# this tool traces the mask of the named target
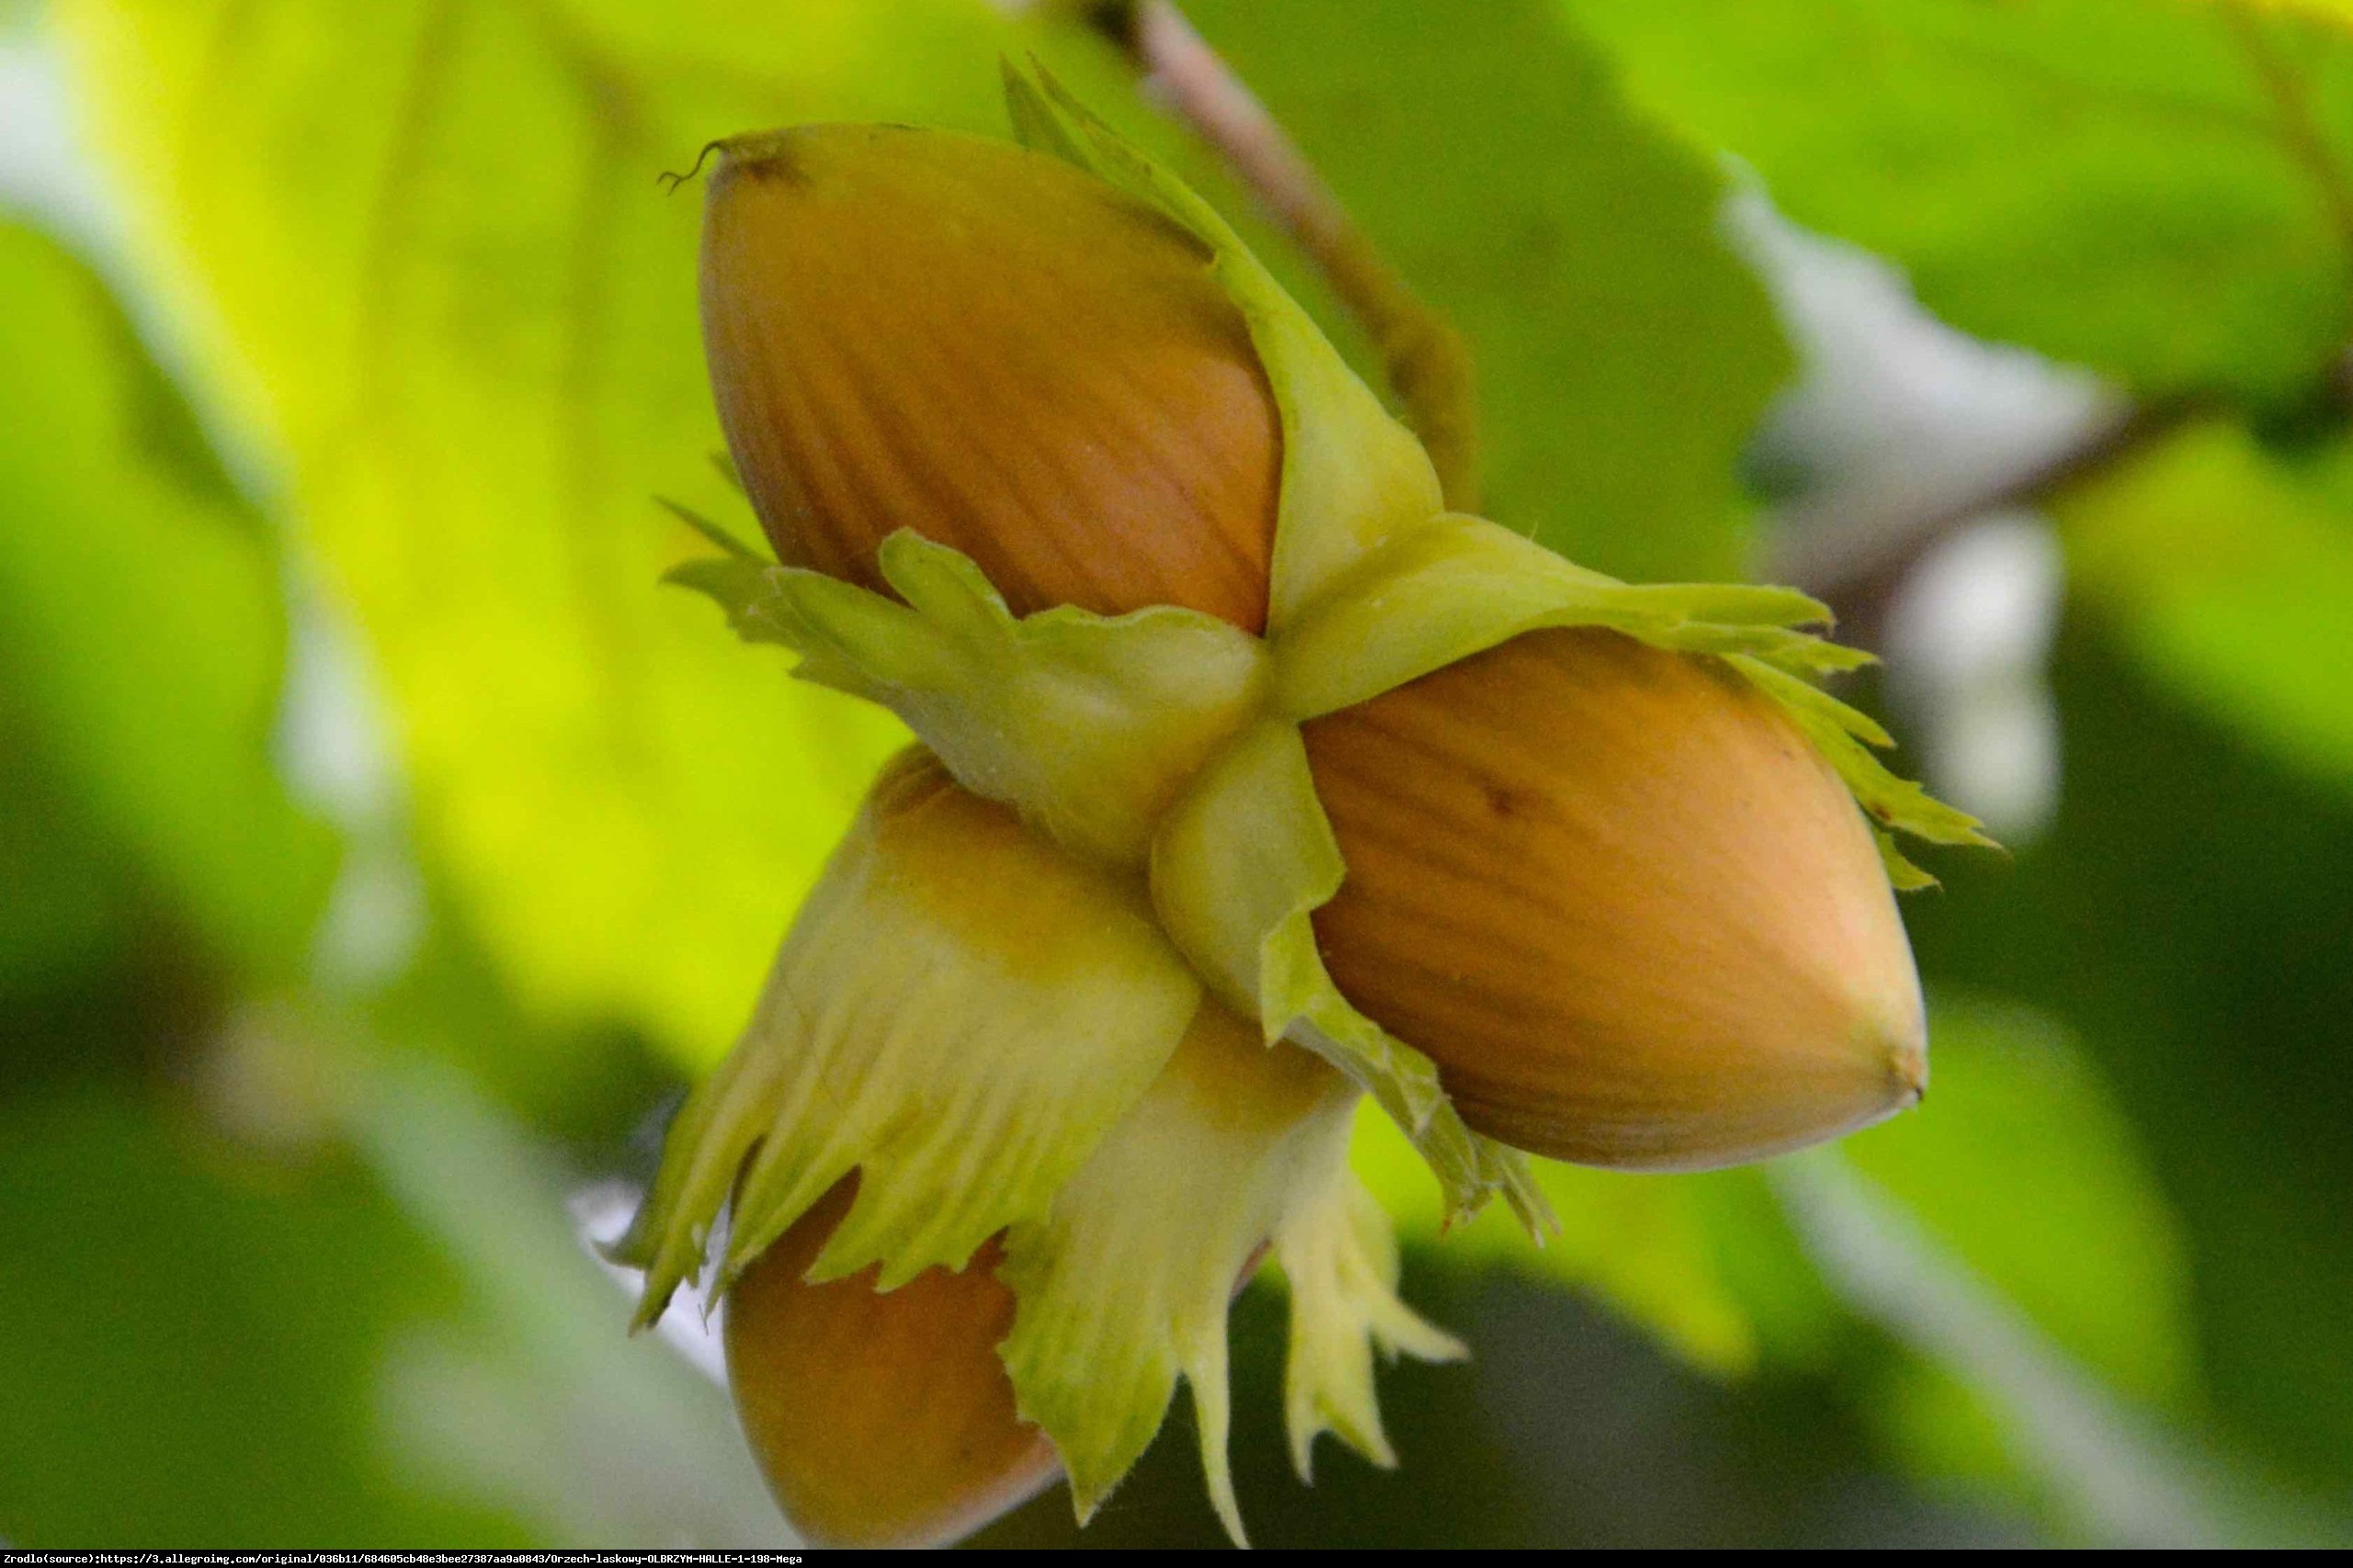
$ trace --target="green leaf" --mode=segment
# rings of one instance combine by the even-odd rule
[[[455,1070],[397,1054],[362,1061],[315,1006],[243,1007],[216,1033],[193,1040],[184,1013],[143,1020],[108,999],[99,1008],[0,1017],[12,1040],[29,1028],[74,1047],[67,1073],[9,1084],[0,1100],[0,1537],[17,1546],[169,1546],[197,1538],[250,1547],[620,1547],[657,1539],[686,1548],[772,1545],[782,1529],[715,1381],[659,1344],[627,1339],[628,1286],[596,1265],[574,1232],[562,1161],[499,1119]],[[183,1051],[180,1094],[97,1071],[110,1051],[151,1059]]]
[[[1436,0],[1199,0],[1184,8],[1284,124],[1411,286],[1466,334],[1478,367],[1486,462],[1485,511],[1581,562],[1632,579],[1736,577],[1744,553],[1733,465],[1765,403],[1790,369],[1789,356],[1767,298],[1717,229],[1723,181],[1714,168],[1627,107],[1592,50],[1559,6],[1536,0],[1485,0],[1472,7]]]
[[[1930,1234],[2025,1312],[2056,1343],[2121,1392],[2147,1403],[2185,1404],[2195,1385],[2188,1274],[2178,1228],[2138,1141],[2096,1071],[2063,1028],[2029,1007],[1939,997],[1932,1012],[1932,1081],[1923,1109],[1855,1136],[1844,1147],[1853,1164],[1904,1206]]]
[[[2353,192],[2345,175],[2353,143],[2353,51],[2341,30],[2234,0],[2018,0],[2000,5],[1902,0],[1563,0],[1620,59],[1634,99],[1756,167],[1790,217],[1886,254],[1907,268],[1925,305],[1961,329],[2100,369],[2150,396],[2218,389],[2265,400],[2290,395],[2312,382],[2353,327]]]
[[[2011,1461],[2038,1480],[2072,1531],[2117,1545],[2215,1546],[2237,1538],[2235,1480],[2177,1441],[2137,1407],[2120,1400],[1894,1200],[1833,1148],[1818,1148],[1779,1162],[1771,1172],[1783,1202],[1824,1272],[1853,1307],[1960,1382],[1944,1386],[1995,1422]],[[1966,1426],[1948,1422],[1929,1462],[1949,1465],[1971,1440]],[[1912,1403],[1914,1392],[1883,1378],[1874,1398]],[[1980,1448],[1976,1468],[1998,1467],[2000,1458]],[[1901,1436],[1900,1419],[1913,1413],[1898,1408],[1882,1417]]]
[[[81,972],[104,969],[131,937],[137,903],[129,874],[92,815],[87,796],[69,787],[43,744],[44,729],[13,684],[0,683],[0,1002],[30,997],[53,987],[73,987]]]
[[[512,1515],[421,1488],[372,1430],[379,1365],[398,1330],[454,1311],[457,1283],[429,1241],[346,1158],[296,1173],[236,1155],[129,1093],[97,1086],[9,1096],[0,1119],[0,1321],[10,1354],[0,1385],[0,1532],[14,1547],[167,1546],[198,1539],[249,1546],[534,1545],[533,1534]]]
[[[641,1028],[688,1062],[712,1059],[740,1022],[767,952],[880,760],[904,734],[894,722],[735,647],[707,610],[655,581],[702,543],[655,495],[728,521],[742,512],[707,460],[717,445],[695,312],[699,202],[656,183],[712,137],[799,119],[913,119],[1002,130],[995,66],[1007,24],[981,0],[779,6],[576,4],[481,6],[404,0],[352,10],[295,1],[69,0],[55,10],[112,176],[126,197],[136,266],[207,381],[204,393],[282,469],[284,503],[381,668],[411,779],[420,843],[534,1011],[551,1017],[613,1017]]]
[[[2340,443],[2299,471],[2264,452],[2244,430],[2216,423],[2188,429],[2091,486],[2063,495],[2056,506],[2075,593],[2119,626],[2126,646],[2186,699],[2319,778],[2353,787],[2353,662],[2347,661],[2347,606],[2353,606],[2353,443]]]
[[[2343,1193],[2353,1189],[2353,1095],[2336,1047],[2353,1006],[2343,905],[2353,850],[2353,797],[2297,769],[2152,676],[2103,617],[2082,615],[2062,628],[2051,672],[2063,719],[2064,790],[2052,828],[2008,866],[1954,864],[1946,893],[1908,912],[1924,970],[1951,983],[2027,999],[2070,1028],[2144,1138],[2142,1146],[2180,1223],[2192,1270],[2207,1430],[2264,1469],[2339,1500],[2353,1440],[2353,1409],[2338,1393],[2353,1381],[2353,1320],[2328,1308],[2353,1296],[2353,1234],[2344,1223]]]
[[[473,1501],[526,1519],[542,1544],[610,1549],[655,1539],[698,1549],[774,1546],[786,1532],[733,1419],[725,1391],[665,1346],[621,1335],[629,1286],[595,1264],[574,1229],[563,1162],[498,1116],[456,1072],[392,1058],[355,1076],[343,1126],[371,1176],[463,1282],[462,1309],[406,1326],[383,1357],[369,1409],[423,1492]]]
[[[38,768],[92,858],[121,862],[113,876],[156,899],[212,956],[257,976],[283,976],[299,964],[333,864],[326,829],[296,812],[273,768],[269,750],[286,639],[277,553],[259,519],[240,505],[203,452],[187,412],[144,358],[113,302],[82,264],[31,231],[0,224],[0,426],[10,437],[0,445],[0,681],[6,688],[12,771]]]

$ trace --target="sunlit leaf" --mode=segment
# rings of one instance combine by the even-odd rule
[[[1907,267],[1924,303],[1959,327],[2109,371],[2149,394],[2222,388],[2270,399],[2313,384],[2353,326],[2352,35],[2248,0],[2018,0],[1999,5],[1935,0],[1561,0],[1618,53],[1634,98],[1754,166],[1792,218],[1881,251]]]
[[[737,648],[708,608],[655,580],[702,541],[654,502],[658,492],[722,519],[744,516],[708,462],[719,438],[703,379],[693,278],[699,201],[656,184],[710,138],[761,124],[834,116],[995,121],[997,17],[977,0],[903,6],[476,6],[415,0],[354,9],[293,1],[74,0],[57,17],[131,211],[138,269],[166,302],[216,401],[284,468],[287,509],[384,675],[424,845],[528,998],[545,1013],[620,1017],[695,1059],[712,1055],[739,1023],[767,952],[896,726]]]

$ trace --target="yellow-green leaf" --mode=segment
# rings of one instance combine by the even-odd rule
[[[1001,127],[995,64],[1008,23],[981,0],[749,6],[708,0],[660,9],[571,0],[528,6],[399,0],[357,7],[295,0],[67,0],[52,12],[111,176],[126,199],[133,263],[213,405],[256,435],[289,517],[383,675],[423,846],[524,996],[544,1015],[621,1018],[692,1061],[713,1058],[741,1020],[770,943],[846,823],[863,782],[904,733],[893,722],[744,653],[690,597],[656,587],[661,573],[703,547],[693,530],[653,504],[657,494],[728,520],[741,512],[708,463],[720,440],[705,382],[693,281],[699,203],[656,182],[711,137],[796,119],[870,117]]]

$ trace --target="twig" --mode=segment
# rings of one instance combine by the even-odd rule
[[[1984,484],[1927,513],[1905,517],[1900,528],[1881,530],[1879,548],[1846,548],[1833,558],[1782,559],[1779,571],[1824,600],[1836,615],[1841,641],[1870,648],[1879,642],[1889,604],[1909,573],[1937,544],[1981,517],[2013,506],[2043,507],[2100,480],[2210,410],[2192,399],[2131,407],[2093,426],[2074,444],[2026,465],[1987,474]]]
[[[1170,109],[1210,144],[1316,267],[1370,338],[1410,424],[1430,453],[1449,507],[1475,511],[1479,503],[1475,371],[1466,342],[1443,315],[1421,301],[1362,232],[1268,111],[1169,0],[1107,0],[1093,12],[1095,23],[1125,51]]]

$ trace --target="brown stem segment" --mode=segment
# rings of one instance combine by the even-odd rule
[[[1478,510],[1478,426],[1474,368],[1468,346],[1446,317],[1420,300],[1361,231],[1268,111],[1169,0],[1106,0],[1094,13],[1097,24],[1127,52],[1169,108],[1211,146],[1318,269],[1371,341],[1407,419],[1429,452],[1449,508]]]
[[[1892,600],[1910,573],[1937,545],[1979,518],[2010,506],[2044,507],[2072,492],[2090,487],[2215,409],[2201,400],[2178,399],[2125,409],[2092,428],[2075,445],[2025,467],[1989,474],[1982,487],[1933,511],[1904,517],[1899,525],[1881,528],[1880,542],[1847,545],[1813,560],[1786,551],[1775,563],[1779,573],[1824,600],[1834,611],[1842,642],[1867,648],[1879,646]]]

